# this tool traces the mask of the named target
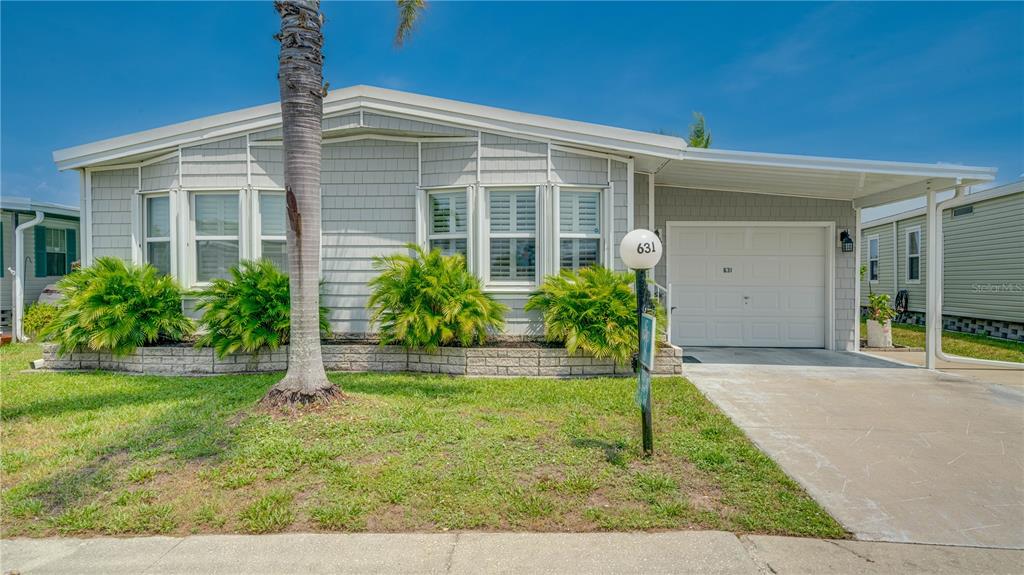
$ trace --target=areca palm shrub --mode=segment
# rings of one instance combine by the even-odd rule
[[[464,346],[484,343],[490,329],[500,330],[504,325],[505,306],[484,292],[478,278],[469,272],[463,255],[444,256],[438,249],[427,253],[421,246],[409,244],[410,253],[375,257],[373,266],[382,272],[369,282],[372,292],[367,305],[371,312],[371,321],[379,327],[379,334],[382,344],[400,344],[410,348],[422,348],[429,351],[456,342]]]
[[[71,273],[58,281],[58,287],[64,297],[56,318],[43,329],[42,336],[58,344],[60,354],[82,349],[111,352],[116,356],[127,356],[138,347],[162,341],[180,341],[193,333],[193,322],[183,314],[180,288],[172,277],[164,275],[150,265],[133,265],[113,257],[101,257],[91,266]]]
[[[202,315],[200,320],[206,331],[197,341],[196,346],[211,346],[220,358],[240,350],[252,352],[264,347],[275,349],[288,342],[290,327],[290,298],[289,277],[276,268],[269,260],[254,261],[245,261],[230,270],[231,279],[216,279],[200,293],[197,309]],[[319,307],[319,328],[321,334],[328,332],[327,309]]]
[[[596,358],[611,358],[622,366],[629,362],[638,345],[636,305],[636,296],[632,288],[633,277],[630,273],[615,272],[601,266],[591,266],[576,271],[563,270],[557,275],[547,276],[538,290],[530,296],[524,309],[539,311],[543,316],[546,337],[549,341],[562,342],[571,355],[581,352]],[[661,317],[664,311],[657,309],[656,314]]]

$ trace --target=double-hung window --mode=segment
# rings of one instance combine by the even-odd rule
[[[468,207],[467,194],[465,190],[460,191],[432,192],[428,193],[429,218],[428,225],[428,241],[430,250],[438,249],[445,255],[461,254],[467,256],[468,216]]]
[[[489,240],[489,280],[497,282],[536,282],[537,211],[535,190],[494,190],[488,192]]]
[[[171,274],[170,200],[168,195],[147,195],[144,200],[145,260],[163,274]]]
[[[916,282],[920,281],[920,275],[921,251],[920,247],[921,231],[920,227],[911,228],[907,233],[907,280],[910,282]]]
[[[562,190],[559,194],[559,218],[560,268],[574,270],[600,264],[601,230],[601,193],[597,191],[570,191]]]
[[[67,237],[64,229],[45,228],[46,270],[46,276],[61,276],[67,274]]]
[[[218,278],[228,278],[230,268],[238,264],[239,260],[239,196],[237,192],[225,193],[203,193],[193,194],[193,209],[196,281],[202,283]]]
[[[868,238],[869,246],[869,282],[877,282],[879,279],[879,240],[878,236],[871,236]]]
[[[260,221],[259,232],[260,236],[259,240],[261,257],[271,261],[280,270],[287,273],[288,269],[286,214],[285,194],[281,192],[259,192],[259,213]]]

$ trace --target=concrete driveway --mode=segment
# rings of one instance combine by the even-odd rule
[[[896,364],[860,354],[788,349],[687,348],[684,353],[702,362],[684,364],[684,374],[849,530],[860,539],[903,542],[1013,548],[1024,548],[1024,390]]]

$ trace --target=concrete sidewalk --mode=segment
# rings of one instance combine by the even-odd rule
[[[656,533],[586,533],[316,534],[286,534],[255,536],[231,535],[118,539],[21,539],[0,541],[0,572],[24,575],[52,573],[100,574],[104,575],[186,573],[236,574],[333,573],[419,573],[615,574],[626,573],[775,574],[820,573],[840,574],[925,573],[956,573],[1017,574],[1024,571],[1024,551],[765,536],[738,536],[727,532],[685,531]]]
[[[957,375],[971,380],[1015,387],[1024,387],[1024,363],[1017,368],[1002,366],[983,366],[938,360],[936,366],[938,370],[953,375]],[[921,351],[890,351],[864,350],[863,353],[887,360],[914,365],[921,367],[925,366],[925,353]]]

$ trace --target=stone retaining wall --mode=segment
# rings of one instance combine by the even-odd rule
[[[631,375],[629,367],[616,366],[611,360],[569,355],[564,348],[514,347],[442,348],[432,353],[407,349],[400,346],[382,346],[367,344],[324,344],[322,348],[325,367],[330,371],[377,372],[414,372],[477,376],[544,376],[551,377],[617,375]],[[132,355],[117,359],[108,353],[77,352],[58,357],[56,344],[45,344],[44,349],[44,369],[67,370],[92,370],[97,369],[154,375],[202,375],[283,371],[287,368],[287,350],[285,346],[273,352],[266,350],[256,353],[239,353],[218,359],[211,348],[197,348],[181,345],[138,348]],[[659,348],[655,363],[654,375],[673,375],[682,373],[682,348],[672,347]]]

